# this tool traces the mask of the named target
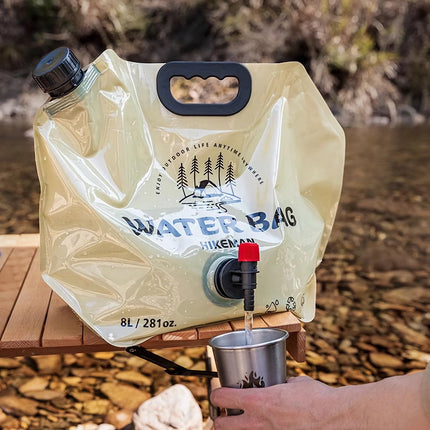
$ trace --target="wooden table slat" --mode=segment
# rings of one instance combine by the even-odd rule
[[[84,324],[83,333],[83,341],[84,345],[104,345],[108,343],[105,341],[93,331],[85,325]]]
[[[232,331],[232,329],[231,325],[227,322],[220,322],[222,323],[217,323],[201,327],[197,327],[198,337],[200,339],[209,339],[220,334]]]
[[[56,294],[52,293],[51,299],[47,315],[41,343],[43,347],[53,346],[64,347],[83,344],[83,324],[68,305]]]
[[[13,249],[14,248],[10,248],[2,247],[4,248],[0,248],[0,272],[6,262],[8,257],[12,251]]]
[[[289,332],[296,332],[300,331],[301,327],[301,323],[292,313],[288,312],[283,312],[281,313],[274,313],[262,314],[261,317],[269,327],[278,326],[284,326],[285,330]]]
[[[22,247],[32,247],[37,248],[40,244],[40,234],[10,234],[8,235],[0,235],[0,248],[7,247],[11,247],[15,248]]]
[[[162,340],[165,341],[185,341],[194,340],[198,339],[197,334],[197,330],[193,328],[194,329],[186,329],[174,332],[162,334]]]
[[[286,340],[286,344],[287,350],[294,359],[298,362],[304,362],[306,359],[305,350],[306,352],[306,332],[304,328],[302,328],[297,332],[291,332]]]
[[[51,295],[51,291],[45,284],[40,275],[40,255],[38,249],[32,262],[26,278],[19,294],[0,342],[0,348],[19,347],[35,347],[39,346],[44,323]]]
[[[25,248],[21,249],[14,249],[10,254],[6,262],[0,272],[0,338],[3,333],[10,316],[10,314],[14,307],[16,300],[27,274],[27,271],[31,263],[36,250],[35,248]]]

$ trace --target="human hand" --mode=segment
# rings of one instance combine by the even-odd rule
[[[213,391],[211,395],[211,402],[217,407],[235,409],[241,409],[245,412],[241,415],[216,418],[214,424],[216,430],[223,430],[260,429],[264,430],[273,429],[287,430],[288,429],[301,430],[324,429],[323,424],[327,419],[327,409],[332,407],[335,389],[306,376],[289,378],[287,383],[264,388],[257,388],[247,389],[221,388]]]
[[[430,430],[430,423],[422,403],[429,402],[429,398],[421,392],[421,385],[424,378],[424,371],[400,376],[395,376],[373,383],[333,388],[306,376],[289,378],[287,383],[264,388],[241,389],[223,388],[212,391],[211,400],[214,405],[224,408],[241,409],[245,412],[241,415],[215,418],[215,430],[278,430],[387,430]]]

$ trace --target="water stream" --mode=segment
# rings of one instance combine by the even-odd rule
[[[245,311],[244,319],[245,335],[245,344],[248,345],[252,345],[253,343],[252,328],[253,330],[253,312],[251,311]]]

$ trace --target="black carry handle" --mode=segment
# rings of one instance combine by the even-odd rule
[[[163,65],[159,70],[157,76],[156,81],[158,97],[164,106],[173,113],[184,116],[227,116],[235,114],[244,108],[248,102],[250,98],[252,87],[251,75],[246,67],[240,63],[228,62],[191,62],[173,61]],[[221,80],[227,77],[236,77],[239,84],[237,96],[231,102],[218,104],[192,103],[182,103],[176,100],[173,96],[170,89],[170,79],[175,76],[179,76],[189,79],[196,76],[205,79],[211,77],[215,77]]]
[[[126,347],[126,351],[141,358],[151,362],[165,369],[165,372],[171,375],[189,376],[210,377],[218,377],[217,372],[209,371],[191,370],[179,365],[174,362],[149,351],[143,347],[139,346]]]

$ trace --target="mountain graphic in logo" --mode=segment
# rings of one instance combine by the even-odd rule
[[[203,173],[204,179],[198,180],[199,168],[198,160],[196,156],[193,158],[190,171],[193,179],[193,192],[186,194],[189,189],[188,180],[185,168],[182,163],[179,167],[177,181],[177,188],[183,191],[184,196],[178,203],[194,207],[203,208],[207,210],[217,210],[221,212],[227,212],[225,205],[241,202],[241,198],[235,194],[234,188],[236,187],[234,172],[234,167],[232,162],[230,162],[223,176],[221,171],[224,170],[224,161],[221,151],[217,158],[215,169],[216,172],[214,176],[212,165],[212,161],[210,157],[204,163],[205,168]]]

